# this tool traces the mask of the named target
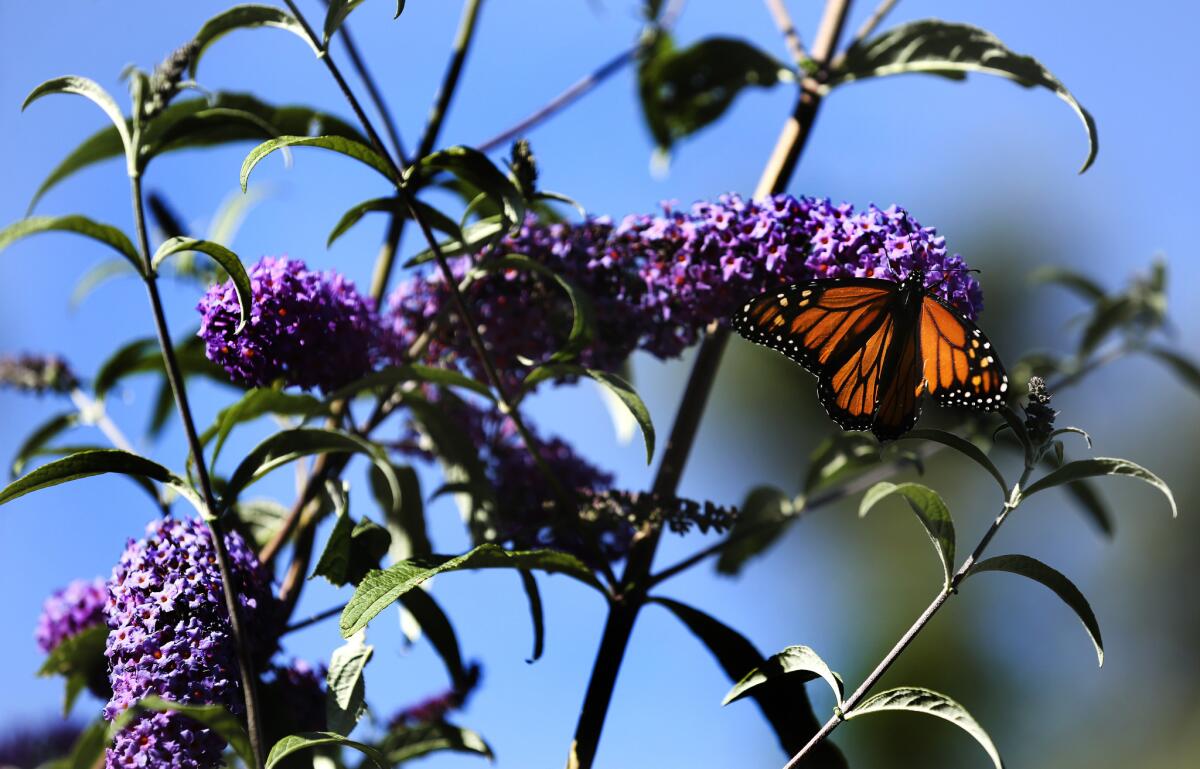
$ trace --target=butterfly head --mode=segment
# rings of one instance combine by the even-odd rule
[[[899,288],[902,293],[910,292],[917,293],[923,293],[925,289],[926,275],[924,270],[920,268],[914,268],[900,281]]]

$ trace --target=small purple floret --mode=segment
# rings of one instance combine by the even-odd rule
[[[76,635],[82,631],[105,622],[104,609],[108,596],[104,579],[97,578],[93,580],[75,580],[65,587],[55,592],[45,600],[36,631],[36,642],[43,652],[49,653],[65,640]]]

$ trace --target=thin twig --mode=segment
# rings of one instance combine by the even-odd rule
[[[340,614],[345,609],[344,605],[338,605],[325,610],[300,621],[290,624],[282,631],[281,636],[296,632],[324,621]]]
[[[880,24],[893,9],[897,5],[899,0],[882,0],[869,17],[864,22],[856,32],[852,40],[851,45],[856,45],[866,40],[877,28]]]
[[[764,0],[779,30],[784,37],[786,44],[794,62],[799,68],[803,69],[806,63],[810,60],[793,20],[787,8],[785,0]]]
[[[409,162],[400,133],[392,112],[388,107],[376,80],[371,74],[351,34],[348,23],[344,21],[338,31],[351,64],[367,91],[368,96],[380,117],[391,145],[403,165],[408,166]]]
[[[454,42],[451,58],[431,111],[414,160],[418,162],[434,150],[451,101],[455,92],[477,24],[482,0],[466,0]]]

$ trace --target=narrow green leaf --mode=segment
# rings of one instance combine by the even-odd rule
[[[933,441],[954,449],[976,463],[983,468],[996,480],[1000,487],[1002,495],[1007,498],[1010,488],[999,470],[982,449],[970,441],[955,434],[935,429],[915,429],[904,435],[901,439],[913,439]]]
[[[639,87],[644,117],[658,146],[665,151],[678,140],[693,134],[720,118],[744,89],[752,86],[770,88],[791,75],[783,64],[748,42],[725,37],[711,37],[684,49],[675,49],[666,33],[660,33],[658,40],[644,54],[639,70]]]
[[[35,101],[47,95],[60,93],[81,95],[95,103],[111,120],[119,136],[129,163],[133,163],[133,147],[125,116],[115,101],[99,84],[87,78],[75,76],[65,76],[49,80],[36,87],[26,98],[21,107],[22,111]]]
[[[1077,427],[1069,426],[1054,430],[1051,434],[1051,437],[1067,434],[1075,434],[1079,435],[1085,439],[1088,448],[1092,448],[1092,440],[1089,434],[1084,430]],[[1060,445],[1061,445],[1061,442],[1055,442]]]
[[[798,752],[819,729],[820,724],[813,712],[803,682],[804,676],[791,676],[783,678],[776,678],[756,688],[748,694],[756,703],[771,726],[783,749],[790,755]],[[651,597],[650,601],[666,608],[684,624],[710,652],[732,683],[741,680],[751,671],[764,663],[764,659],[752,643],[735,630],[691,606],[667,598]],[[805,769],[847,769],[847,762],[832,742],[825,740],[814,749],[804,765]]]
[[[1146,353],[1158,359],[1164,363],[1187,385],[1200,394],[1200,367],[1195,362],[1180,354],[1168,349],[1157,347],[1145,349]]]
[[[266,769],[275,769],[283,759],[299,751],[327,745],[339,746],[352,748],[364,754],[379,769],[392,769],[387,759],[377,749],[332,732],[306,732],[283,737],[270,750],[266,763]]]
[[[55,415],[43,423],[27,436],[18,449],[12,463],[9,474],[14,478],[21,474],[29,461],[41,451],[52,440],[71,428],[79,424],[80,419],[78,411],[70,411]]]
[[[361,379],[343,387],[328,396],[327,401],[332,402],[349,399],[362,392],[382,388],[392,389],[407,382],[420,382],[442,386],[460,387],[495,401],[495,397],[486,385],[463,374],[457,370],[427,366],[419,363],[385,368],[367,375]]]
[[[391,538],[387,530],[377,525],[368,518],[364,518],[356,525],[346,511],[340,511],[326,544],[311,577],[325,577],[332,585],[340,587],[347,584],[358,585],[369,571],[378,569],[383,556],[387,554],[391,543]]]
[[[195,77],[201,57],[215,41],[235,30],[267,26],[286,30],[300,37],[318,56],[322,53],[313,40],[309,39],[303,28],[295,18],[281,9],[270,6],[254,4],[245,4],[236,6],[213,17],[204,24],[194,38],[198,48],[191,60],[190,69],[191,77]]]
[[[372,467],[370,477],[372,491],[385,517],[387,528],[391,536],[390,558],[395,562],[417,556],[431,555],[432,551],[425,524],[424,507],[419,479],[414,469],[409,466],[393,466],[392,473],[399,481],[400,498],[393,497],[390,485],[378,468]]]
[[[471,184],[503,206],[509,224],[520,224],[524,219],[526,203],[520,192],[508,177],[497,168],[487,156],[475,149],[464,146],[454,146],[434,153],[421,159],[414,172],[425,174],[440,171],[445,171]]]
[[[888,482],[880,482],[870,488],[864,496],[860,505],[859,516],[864,516],[880,501],[895,494],[902,496],[921,522],[939,557],[943,568],[945,583],[949,584],[953,573],[955,552],[955,532],[950,512],[941,497],[933,490],[923,485],[914,483],[895,484]]]
[[[99,449],[79,452],[39,467],[0,490],[0,505],[36,491],[79,479],[107,473],[117,473],[163,483],[177,491],[203,513],[205,508],[198,495],[187,482],[160,465],[138,455],[118,449]]]
[[[222,706],[189,704],[169,701],[156,696],[150,696],[139,700],[114,723],[114,731],[118,731],[126,726],[139,711],[147,710],[157,712],[173,711],[186,716],[213,730],[227,741],[234,752],[247,766],[254,766],[254,761],[249,739],[238,718]]]
[[[373,655],[374,647],[363,643],[360,634],[333,652],[327,677],[326,716],[329,731],[348,737],[365,710],[365,687],[364,670]]]
[[[108,722],[100,719],[88,725],[75,741],[69,755],[42,765],[42,769],[94,769],[104,763],[105,751],[112,741]]]
[[[566,376],[575,377],[589,377],[610,389],[619,398],[636,420],[643,434],[648,464],[652,461],[655,447],[655,433],[653,424],[648,408],[630,384],[615,374],[596,369],[589,369],[573,364],[552,363],[539,366],[531,371],[522,384],[522,391],[528,392],[541,382]]]
[[[588,346],[595,337],[596,319],[591,299],[584,291],[563,276],[546,265],[519,254],[509,254],[495,259],[490,259],[479,266],[478,270],[483,273],[504,273],[509,270],[524,270],[536,273],[557,283],[567,295],[572,305],[572,326],[563,347],[552,354],[550,362],[569,362],[575,359],[579,353]]]
[[[880,464],[880,446],[874,438],[860,433],[837,431],[821,442],[811,454],[803,488],[806,495],[828,488],[838,486],[851,477],[858,475],[865,469]]]
[[[307,419],[328,413],[328,406],[320,400],[310,395],[286,393],[272,388],[256,388],[248,391],[237,401],[219,412],[213,425],[208,428],[201,437],[202,443],[206,444],[216,438],[211,462],[215,464],[229,435],[235,427],[266,415],[298,417]]]
[[[821,677],[831,687],[838,705],[842,703],[844,694],[841,680],[809,646],[793,645],[772,656],[763,664],[753,669],[738,681],[725,697],[722,704],[727,705],[746,696],[757,687],[771,680],[794,673],[806,673],[804,681],[815,677]]]
[[[445,722],[433,723],[395,729],[384,738],[383,749],[389,761],[397,765],[439,751],[448,751],[477,754],[494,761],[494,755],[490,747],[477,732]]]
[[[337,239],[351,228],[369,212],[384,212],[399,213],[406,217],[411,217],[411,211],[395,197],[382,197],[365,201],[349,209],[339,221],[328,237],[327,247],[331,246]],[[413,204],[432,229],[444,233],[461,243],[463,236],[458,223],[435,208],[418,200],[413,200]]]
[[[399,483],[385,454],[379,447],[354,435],[331,430],[312,428],[294,428],[276,433],[263,441],[243,459],[228,481],[224,497],[229,501],[234,501],[245,488],[275,469],[302,457],[327,453],[361,453],[367,456],[383,474],[394,494],[399,497]]]
[[[544,651],[545,641],[545,626],[544,611],[540,591],[533,573],[527,570],[519,570],[519,575],[529,601],[534,634],[533,648],[531,656],[526,662],[532,663],[540,659]]]
[[[1043,562],[1025,555],[1014,554],[991,557],[973,566],[967,576],[986,571],[1002,571],[1023,576],[1038,582],[1052,591],[1073,610],[1081,621],[1095,648],[1100,666],[1102,666],[1104,657],[1103,643],[1098,622],[1087,600],[1080,590],[1064,575]]]
[[[481,219],[462,228],[461,235],[439,243],[439,251],[447,257],[465,254],[475,254],[492,244],[506,233],[508,226],[499,215]],[[412,257],[405,263],[404,267],[413,267],[433,260],[435,256],[433,249],[425,249]],[[434,220],[429,220],[432,227]]]
[[[236,254],[220,244],[205,240],[200,240],[184,237],[174,237],[162,244],[154,255],[151,268],[156,271],[165,259],[176,254],[193,251],[203,253],[209,256],[224,269],[233,283],[239,303],[239,323],[234,333],[240,333],[247,323],[253,302],[253,294],[250,278],[240,259]]]
[[[330,150],[345,155],[369,166],[381,174],[390,181],[394,181],[391,169],[387,162],[368,146],[357,141],[339,136],[283,136],[266,141],[254,148],[244,160],[240,175],[241,190],[246,191],[250,173],[261,160],[278,149],[293,146],[312,146]]]
[[[101,262],[84,273],[75,285],[69,299],[69,303],[72,309],[78,308],[86,298],[102,284],[112,279],[124,276],[140,275],[137,271],[133,270],[129,262],[125,257],[118,259],[109,259]]]
[[[1093,484],[1087,481],[1076,481],[1063,486],[1068,494],[1084,512],[1088,518],[1105,536],[1111,539],[1114,535],[1115,528],[1112,514],[1103,497]]]
[[[1022,491],[1022,497],[1027,497],[1039,491],[1056,486],[1093,477],[1108,476],[1125,476],[1141,480],[1153,486],[1163,493],[1170,505],[1173,517],[1178,517],[1178,509],[1171,490],[1161,478],[1137,464],[1124,459],[1100,457],[1073,461],[1039,479]]]
[[[797,503],[789,495],[774,487],[760,486],[750,490],[739,508],[740,513],[726,538],[728,544],[722,548],[716,564],[717,573],[731,576],[738,574],[749,559],[762,552],[778,539],[788,523],[802,511],[803,502]]]
[[[331,0],[328,4],[324,25],[324,45],[328,48],[329,42],[351,12],[361,4],[364,0]],[[399,16],[399,9],[395,15]]]
[[[1095,302],[1104,299],[1106,295],[1104,288],[1090,277],[1076,271],[1052,265],[1045,265],[1034,270],[1030,275],[1030,280],[1035,283],[1044,284],[1055,284],[1070,290],[1086,300]]]
[[[430,643],[441,658],[446,667],[454,688],[460,690],[468,688],[468,674],[462,659],[460,648],[454,628],[445,612],[425,589],[409,590],[398,600],[415,620]]]
[[[85,236],[109,246],[122,255],[134,268],[138,275],[142,274],[140,259],[134,246],[127,236],[117,228],[99,223],[80,215],[69,215],[65,216],[46,216],[30,217],[17,222],[0,231],[0,252],[16,241],[34,234],[55,231],[72,232]]]
[[[499,568],[529,569],[566,574],[598,589],[603,589],[589,568],[577,558],[564,552],[547,550],[523,551],[508,551],[495,544],[484,544],[460,556],[431,556],[399,562],[385,570],[370,572],[360,584],[342,613],[340,626],[343,637],[349,638],[367,626],[370,621],[399,598],[438,574],[457,570]]]
[[[161,359],[156,361],[153,356],[158,350],[157,340],[150,338],[144,338],[130,342],[117,349],[100,367],[93,381],[93,391],[98,399],[103,399],[118,381],[129,374],[151,370],[157,366],[161,370]]]
[[[396,7],[394,17],[394,19],[398,19],[405,9],[406,5],[406,0],[396,0]]]
[[[924,714],[943,719],[966,731],[980,744],[991,759],[996,769],[1003,769],[1003,763],[993,742],[983,729],[960,704],[941,694],[927,689],[915,687],[900,687],[879,693],[862,702],[845,716],[847,720],[873,713],[892,711],[900,711]]]
[[[972,71],[1006,78],[1025,87],[1039,86],[1050,90],[1071,107],[1083,123],[1089,140],[1089,152],[1079,172],[1086,171],[1094,161],[1098,148],[1098,138],[1094,120],[1062,83],[1034,58],[1014,53],[991,33],[970,25],[927,19],[906,23],[850,48],[830,80],[833,85],[869,78],[908,73],[928,73],[961,80]]]

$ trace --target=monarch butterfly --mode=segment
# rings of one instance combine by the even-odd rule
[[[932,394],[942,406],[963,406],[987,412],[1001,408],[1008,388],[1008,378],[987,337],[961,313],[928,292],[923,271],[915,269],[900,282],[867,278],[843,278],[808,281],[763,294],[749,302],[732,319],[733,328],[752,342],[778,350],[817,376],[819,400],[833,420],[845,430],[869,430],[881,440],[895,440],[913,427],[919,417],[921,396]]]

